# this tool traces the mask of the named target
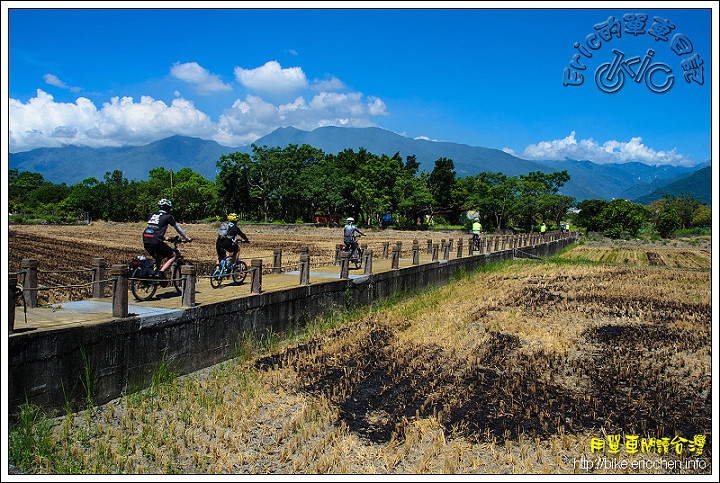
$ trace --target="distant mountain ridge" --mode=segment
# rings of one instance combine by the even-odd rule
[[[712,177],[711,166],[699,169],[688,176],[682,177],[664,186],[657,188],[650,193],[643,196],[637,197],[634,201],[643,204],[647,204],[660,199],[666,194],[677,197],[687,195],[692,197],[704,204],[711,206],[712,202],[712,198],[711,194],[712,188]]]
[[[392,156],[398,152],[404,161],[407,156],[415,155],[422,171],[431,172],[437,159],[444,157],[453,160],[457,177],[474,175],[480,172],[501,172],[509,176],[516,176],[534,171],[549,172],[567,170],[572,179],[562,188],[561,193],[582,200],[587,199],[638,198],[647,195],[665,184],[676,181],[697,171],[699,167],[650,166],[639,162],[622,164],[600,164],[578,160],[536,161],[524,160],[500,150],[455,143],[411,139],[380,128],[357,128],[323,127],[308,131],[287,127],[278,129],[254,142],[259,147],[285,147],[290,144],[308,144],[329,154],[335,154],[349,148],[357,152],[361,147],[373,154]],[[9,154],[9,168],[41,173],[47,181],[71,185],[91,177],[103,181],[105,173],[119,168],[128,180],[143,180],[148,178],[150,169],[164,167],[175,171],[187,167],[213,181],[217,172],[216,163],[221,156],[237,152],[252,153],[251,145],[232,149],[212,141],[177,135],[142,146],[114,148],[91,148],[70,146],[59,148],[41,148],[26,152]]]

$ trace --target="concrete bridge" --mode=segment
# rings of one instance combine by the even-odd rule
[[[361,269],[350,269],[342,256],[336,265],[310,270],[309,259],[301,258],[300,271],[263,274],[257,267],[242,285],[227,283],[216,289],[210,287],[209,279],[196,279],[191,272],[181,295],[172,287],[159,290],[155,298],[146,302],[128,302],[127,285],[122,283],[122,266],[115,267],[113,299],[101,298],[36,307],[9,306],[10,324],[8,347],[8,404],[10,416],[25,402],[47,408],[83,408],[88,396],[87,377],[92,381],[92,400],[99,405],[150,384],[154,372],[164,362],[175,374],[184,375],[235,357],[240,343],[247,335],[257,341],[271,333],[279,337],[328,312],[372,303],[400,292],[410,293],[446,283],[458,272],[471,273],[486,264],[521,257],[549,257],[576,241],[577,232],[537,235],[487,246],[477,253],[461,243],[451,250],[452,242],[425,248],[413,246],[410,258],[401,258],[399,245],[374,256],[370,251]],[[18,274],[11,274],[10,300],[15,300]]]

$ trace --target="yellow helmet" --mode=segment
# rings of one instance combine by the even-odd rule
[[[235,213],[230,213],[229,215],[228,213],[227,219],[230,221],[237,221],[238,219],[238,215]]]

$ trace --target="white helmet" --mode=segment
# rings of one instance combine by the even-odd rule
[[[347,223],[353,223],[355,221],[354,218],[350,217],[349,216],[346,220]]]

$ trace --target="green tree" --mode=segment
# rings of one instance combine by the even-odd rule
[[[32,193],[42,185],[45,181],[41,173],[25,171],[19,172],[17,169],[9,170],[8,188],[9,207],[11,211],[18,211],[31,209],[31,201]]]
[[[712,214],[711,207],[703,204],[699,206],[696,210],[693,215],[692,224],[693,227],[707,227],[711,226],[712,222]]]
[[[612,238],[619,238],[623,232],[628,233],[631,237],[635,237],[648,219],[649,212],[644,206],[639,204],[630,202],[623,199],[616,199],[609,202],[603,211],[601,215],[605,222],[605,233]]]
[[[409,227],[415,223],[415,216],[422,209],[431,207],[433,199],[428,186],[426,173],[421,173],[418,177],[417,172],[419,165],[416,161],[414,156],[407,156],[404,167],[399,173],[396,180],[394,194],[396,201],[396,208],[405,221],[405,225]]]
[[[299,146],[292,144],[281,150],[280,173],[282,190],[279,196],[280,211],[279,216],[290,223],[300,219],[304,221],[313,221],[313,217],[317,208],[317,203],[312,193],[314,190],[310,188],[314,181],[313,177],[319,173],[316,169],[324,158],[323,151],[306,144]]]
[[[358,166],[357,175],[355,179],[355,192],[360,204],[360,209],[367,223],[379,225],[381,216],[387,211],[393,211],[396,192],[396,182],[399,174],[403,173],[403,162],[398,152],[391,158],[385,155],[380,156],[372,155],[363,156],[363,163]]]
[[[569,210],[574,206],[576,199],[573,197],[555,194],[545,194],[540,197],[540,208],[543,214],[543,219],[552,220],[557,228],[567,215]]]
[[[579,226],[583,227],[590,232],[603,232],[606,226],[606,221],[603,217],[603,212],[608,205],[608,201],[601,199],[590,199],[578,202],[576,207],[579,211],[575,218],[575,223]]]
[[[174,175],[172,200],[174,205],[173,214],[181,222],[201,220],[212,215],[212,209],[216,204],[217,196],[214,184],[198,173],[193,172],[191,168],[183,168]]]
[[[452,194],[456,181],[456,174],[454,170],[454,162],[450,159],[442,157],[436,160],[434,164],[434,168],[428,178],[428,183],[429,189],[436,203],[443,207],[450,207],[453,203]]]
[[[361,201],[360,197],[361,193],[358,189],[359,169],[365,162],[366,158],[370,155],[364,148],[360,148],[356,154],[353,149],[346,149],[340,152],[334,157],[333,162],[337,168],[338,172],[342,177],[338,186],[342,191],[341,196],[345,201],[342,216],[348,215],[353,217],[360,223],[362,219],[361,216]]]
[[[139,215],[134,211],[132,201],[135,197],[135,192],[136,182],[133,182],[133,190],[129,181],[123,177],[123,172],[119,170],[115,170],[112,172],[106,172],[104,176],[104,182],[97,188],[98,196],[97,201],[102,210],[101,215],[102,219],[108,221],[117,221],[121,222],[130,221],[135,221]]]
[[[434,199],[435,203],[441,207],[452,210],[450,223],[458,222],[461,204],[453,159],[441,157],[435,161],[433,169],[427,179],[430,192]]]
[[[236,152],[229,155],[222,155],[215,165],[220,169],[215,179],[216,189],[218,201],[217,205],[223,217],[232,212],[238,213],[244,220],[253,217],[255,204],[248,190],[248,175],[252,164],[250,154]]]
[[[352,185],[343,165],[334,154],[326,154],[317,165],[312,165],[305,169],[304,183],[308,197],[313,200],[311,204],[313,215],[317,213],[337,217],[348,211],[348,204],[345,194],[351,192]]]
[[[683,193],[679,196],[665,194],[661,202],[662,211],[669,209],[672,209],[680,222],[680,228],[686,229],[691,227],[693,216],[695,212],[701,204],[697,199],[686,193]]]
[[[681,224],[680,218],[675,210],[671,207],[659,213],[659,215],[655,227],[659,235],[664,238],[668,238],[676,229],[680,228]]]
[[[68,211],[80,213],[88,212],[90,219],[97,219],[102,218],[103,210],[97,200],[99,199],[98,188],[100,181],[93,177],[82,180],[81,182],[71,186],[68,194],[61,204]]]
[[[555,195],[570,177],[566,170],[549,173],[539,171],[530,172],[526,175],[520,175],[520,193],[514,211],[518,218],[519,224],[526,229],[531,229],[533,225],[555,219],[568,200],[550,196]]]

